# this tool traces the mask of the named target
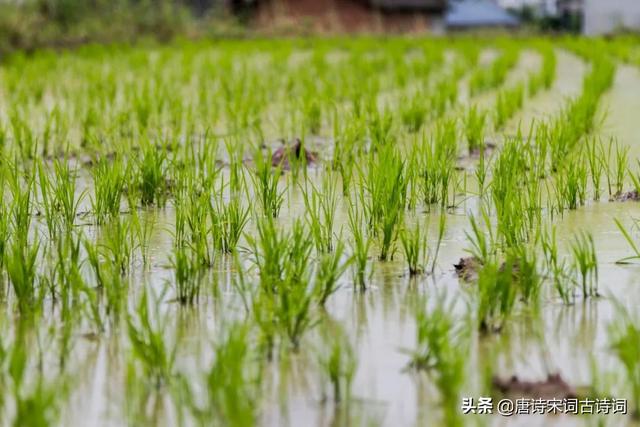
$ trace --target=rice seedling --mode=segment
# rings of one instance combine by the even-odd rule
[[[104,240],[103,244],[110,262],[119,269],[121,275],[126,275],[130,272],[134,258],[134,253],[139,244],[135,241],[135,236],[132,232],[132,223],[130,218],[120,218],[118,217],[104,226]]]
[[[176,290],[176,299],[182,305],[192,305],[197,302],[200,292],[202,280],[202,266],[197,258],[191,249],[182,245],[176,245],[172,259],[172,267],[174,271],[174,282]]]
[[[367,288],[367,267],[369,263],[369,252],[372,245],[372,240],[365,222],[364,215],[360,209],[357,201],[353,201],[349,204],[348,219],[348,224],[351,235],[351,239],[350,243],[354,268],[354,284],[362,291]]]
[[[127,331],[134,362],[139,365],[148,380],[153,387],[158,388],[168,384],[175,376],[174,367],[176,349],[169,344],[167,337],[167,317],[161,314],[159,310],[159,301],[152,293],[150,297],[149,290],[144,289],[134,315],[130,313],[127,318]]]
[[[423,139],[420,143],[418,149],[420,175],[422,183],[421,187],[424,201],[427,204],[439,204],[441,208],[449,206],[449,193],[454,182],[455,168],[455,161],[457,153],[457,133],[455,121],[445,121],[437,128],[435,138],[431,140]]]
[[[625,372],[625,383],[630,388],[631,394],[631,404],[636,417],[640,410],[640,323],[636,316],[630,312],[628,308],[619,301],[614,300],[617,315],[615,320],[609,324],[609,346],[611,351],[622,365]]]
[[[419,222],[410,229],[404,228],[400,234],[400,238],[405,259],[409,269],[409,274],[412,276],[420,274],[424,272],[428,259],[427,237],[425,232],[421,230]]]
[[[278,187],[279,178],[282,174],[282,170],[281,165],[273,168],[271,164],[271,155],[257,151],[255,155],[255,168],[252,176],[254,187],[254,192],[262,209],[264,214],[277,219],[284,200],[284,190],[280,191]]]
[[[631,232],[626,228],[618,218],[614,218],[614,223],[615,221],[617,227],[633,251],[633,255],[621,259],[615,262],[622,265],[631,261],[640,260],[640,250],[636,241],[632,236],[633,229],[635,228],[636,230],[640,229],[640,225],[638,220],[634,219],[633,222],[634,223]]]
[[[575,283],[570,276],[569,268],[565,260],[560,258],[557,240],[556,228],[554,226],[551,231],[546,230],[541,236],[541,244],[546,266],[547,275],[552,279],[553,286],[565,305],[573,304],[575,297],[574,287]]]
[[[27,312],[31,310],[39,299],[38,292],[38,267],[37,262],[39,257],[40,247],[40,243],[36,241],[32,243],[27,242],[25,238],[16,238],[9,245],[4,261],[8,277],[18,304],[18,307],[21,312]]]
[[[103,224],[119,215],[121,206],[121,201],[125,191],[127,183],[129,179],[127,170],[123,162],[119,157],[110,163],[103,159],[99,160],[92,170],[93,186],[93,195],[91,199],[92,212],[98,224]]]
[[[326,253],[321,255],[317,263],[314,281],[314,289],[317,296],[318,304],[323,307],[330,296],[338,290],[338,283],[341,277],[350,265],[352,259],[343,260],[344,254],[344,246],[340,241],[332,253]]]
[[[481,110],[474,104],[467,112],[464,118],[464,128],[468,146],[469,153],[477,152],[482,152],[484,149],[484,133],[486,122],[486,118],[487,116],[486,111]]]
[[[496,130],[501,129],[506,123],[510,119],[514,116],[516,112],[522,108],[524,100],[524,87],[521,83],[510,89],[505,89],[499,92],[496,99],[494,126]]]
[[[426,121],[428,108],[425,102],[426,97],[422,93],[417,93],[409,100],[403,100],[401,114],[403,125],[412,133],[418,132]]]
[[[483,265],[478,274],[478,281],[477,286],[478,290],[477,317],[480,332],[498,332],[510,318],[516,302],[517,292],[517,288],[514,283],[514,259],[509,256],[503,265],[498,265],[497,261],[491,260]]]
[[[214,347],[214,359],[204,376],[204,390],[205,398],[203,404],[198,404],[195,396],[203,394],[201,390],[186,389],[190,397],[190,408],[197,421],[202,425],[225,425],[237,427],[249,427],[255,425],[258,419],[261,398],[260,394],[262,379],[260,370],[256,368],[256,364],[251,356],[250,329],[248,324],[236,324],[226,325],[224,333]]]
[[[165,147],[159,148],[149,142],[145,142],[142,146],[141,156],[137,159],[135,172],[136,176],[137,190],[142,205],[146,206],[154,204],[162,208],[166,201],[168,188],[167,171],[167,156]]]
[[[236,249],[245,228],[249,220],[249,216],[250,212],[249,207],[243,207],[241,199],[233,197],[226,204],[223,200],[218,199],[210,203],[210,214],[212,225],[212,231],[215,246],[225,253],[231,253]]]
[[[324,339],[326,342],[323,349],[319,349],[319,353],[318,362],[320,366],[322,375],[330,385],[332,398],[334,404],[348,404],[351,399],[352,385],[357,367],[357,362],[355,353],[344,332],[339,329],[336,331],[330,331]]]
[[[572,268],[577,273],[579,286],[581,286],[583,298],[598,296],[598,265],[593,236],[588,232],[581,232],[575,236],[571,244],[571,251],[573,255],[573,263]]]
[[[605,169],[602,158],[599,156],[602,152],[602,144],[594,138],[589,138],[586,142],[587,146],[586,155],[587,163],[589,167],[589,176],[591,180],[591,185],[593,192],[593,199],[596,201],[600,199],[601,195],[601,179]]]
[[[398,237],[398,233],[403,217],[406,204],[407,183],[406,178],[405,164],[396,149],[390,146],[381,147],[377,155],[370,155],[367,171],[363,184],[367,194],[365,209],[369,217],[369,222],[372,229],[380,238],[380,260],[384,261],[392,259],[396,249],[395,245]]]
[[[469,85],[469,91],[472,96],[500,86],[504,81],[508,72],[515,65],[518,60],[519,54],[518,50],[510,46],[505,48],[499,57],[487,68],[480,68],[474,72],[470,78]]]
[[[335,217],[338,200],[337,188],[334,180],[330,176],[324,175],[322,183],[322,187],[320,190],[312,184],[310,190],[302,186],[307,216],[307,222],[314,240],[317,251],[321,253],[328,253],[333,251],[334,247],[334,229]]]
[[[258,269],[260,281],[260,292],[264,293],[266,297],[257,299],[263,303],[254,305],[254,309],[272,311],[272,314],[261,314],[261,316],[268,316],[273,319],[279,331],[289,342],[294,351],[298,351],[303,334],[316,325],[312,304],[315,296],[314,289],[310,284],[310,269],[307,262],[310,256],[312,244],[307,232],[300,221],[295,221],[289,233],[278,231],[272,219],[267,217],[258,222],[258,238],[246,237],[252,249],[254,263]]]
[[[415,369],[424,370],[435,376],[435,384],[439,392],[446,425],[463,425],[459,412],[460,395],[465,379],[465,375],[468,344],[468,332],[453,316],[453,303],[441,298],[434,308],[427,309],[425,299],[419,301],[414,309],[414,313],[416,325],[416,349],[409,352],[411,359],[410,366]]]
[[[583,205],[586,201],[586,197],[588,178],[587,165],[581,157],[573,157],[568,160],[566,166],[560,169],[556,175],[556,190],[560,198],[561,206],[569,209],[574,210]]]

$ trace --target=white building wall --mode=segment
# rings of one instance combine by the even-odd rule
[[[623,28],[626,29],[640,30],[640,0],[585,0],[584,7],[584,21],[583,32],[588,35],[594,35],[607,34]]]

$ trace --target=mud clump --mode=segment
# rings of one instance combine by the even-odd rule
[[[466,282],[472,282],[477,281],[478,277],[478,273],[482,266],[480,260],[475,257],[465,257],[460,259],[458,263],[453,265],[454,266],[457,277],[461,279]]]
[[[576,390],[563,380],[560,374],[549,374],[545,380],[541,381],[525,381],[521,380],[515,375],[507,380],[502,379],[498,377],[494,377],[492,381],[493,387],[498,391],[504,395],[537,399],[569,399],[578,397]]]
[[[640,201],[640,194],[637,190],[633,190],[631,191],[619,193],[615,195],[612,197],[612,201],[622,202],[631,201]]]
[[[317,154],[306,149],[298,137],[289,143],[285,143],[274,152],[271,157],[271,162],[273,167],[280,167],[286,170],[290,170],[292,161],[303,161],[306,166],[313,165],[318,162]]]

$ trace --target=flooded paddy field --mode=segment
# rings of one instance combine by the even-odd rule
[[[371,39],[364,38],[176,43],[162,47],[84,47],[73,51],[14,56],[0,66],[0,335],[0,417],[3,425],[313,426],[545,426],[638,425],[640,405],[640,231],[637,223],[640,188],[640,138],[635,121],[640,111],[640,65],[630,60],[638,46],[628,39]]]

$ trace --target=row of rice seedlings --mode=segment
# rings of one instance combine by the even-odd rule
[[[531,97],[535,96],[541,89],[547,90],[551,88],[556,76],[556,58],[554,50],[551,44],[547,43],[543,43],[537,48],[537,52],[542,56],[542,65],[540,70],[536,73],[530,73],[527,83],[527,88],[528,96]]]
[[[481,68],[471,75],[469,83],[469,91],[472,96],[501,86],[504,82],[509,71],[514,67],[518,60],[519,56],[519,49],[513,45],[508,45],[503,48],[499,57],[487,68]]]
[[[523,83],[519,83],[513,87],[499,91],[496,97],[495,114],[493,122],[494,122],[495,131],[501,129],[506,123],[510,119],[522,108],[524,101],[524,95],[525,95]]]

